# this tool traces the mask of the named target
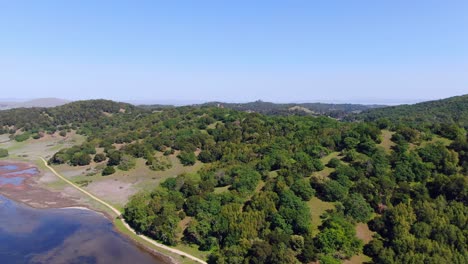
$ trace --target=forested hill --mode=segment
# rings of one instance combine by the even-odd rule
[[[372,105],[350,104],[338,104],[316,103],[286,103],[288,104],[266,102],[258,100],[258,101],[246,103],[235,103],[213,102],[203,104],[200,106],[216,106],[240,111],[255,112],[268,115],[324,115],[336,118],[341,118],[351,113],[358,112],[369,109],[383,107],[382,105]]]
[[[49,163],[73,166],[93,166],[97,177],[120,177],[121,173],[139,173],[140,165],[154,172],[169,170],[173,165],[193,168],[192,173],[173,175],[151,190],[145,190],[133,196],[124,208],[123,218],[137,231],[171,246],[184,244],[206,252],[209,263],[324,263],[337,263],[365,253],[375,263],[468,263],[468,146],[466,130],[453,123],[449,126],[420,125],[411,119],[398,125],[379,122],[342,122],[328,117],[267,115],[216,107],[181,107],[148,111],[124,104],[100,100],[79,102],[55,108],[0,112],[0,124],[25,128],[15,139],[34,141],[36,136],[53,129],[74,130],[87,136],[81,145],[60,150],[50,158]],[[463,108],[460,97],[448,100],[442,110]],[[366,242],[358,237],[361,225],[373,231]],[[32,140],[27,133],[35,133]]]
[[[137,108],[129,104],[115,102],[108,100],[87,100],[85,101],[78,101],[55,107],[49,108],[40,108],[36,107],[30,108],[18,108],[0,111],[0,129],[13,133],[18,130],[34,133],[40,130],[45,130],[45,132],[54,132],[62,126],[73,126],[75,129],[83,124],[95,123],[103,119],[107,119],[114,114],[132,113]]]
[[[419,125],[423,123],[429,124],[446,123],[458,123],[468,129],[468,94],[466,95],[458,96],[440,100],[423,102],[411,105],[403,105],[367,110],[357,115],[349,117],[352,119],[358,119],[366,121],[375,121],[379,119],[386,119],[393,122],[397,121],[411,123]]]

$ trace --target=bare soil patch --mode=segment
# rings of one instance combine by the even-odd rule
[[[358,223],[356,226],[356,236],[360,239],[366,244],[370,242],[372,239],[374,232],[372,232],[369,228],[367,224],[363,223]]]

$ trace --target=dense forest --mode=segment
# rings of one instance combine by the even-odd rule
[[[19,136],[23,133],[40,134],[65,129],[75,129],[88,138],[84,144],[59,151],[48,161],[53,164],[68,163],[78,167],[93,161],[107,163],[101,175],[113,174],[117,170],[132,170],[137,158],[145,160],[148,167],[154,170],[164,170],[171,166],[166,156],[176,155],[184,166],[191,166],[198,160],[205,164],[197,173],[175,175],[150,192],[137,193],[126,205],[123,216],[136,230],[168,245],[187,243],[196,245],[200,250],[209,251],[209,263],[307,263],[315,261],[322,263],[338,263],[361,253],[369,255],[374,263],[468,263],[468,145],[465,119],[468,114],[465,96],[438,102],[437,117],[420,105],[375,109],[353,118],[365,121],[343,122],[331,118],[296,115],[266,115],[210,106],[177,107],[154,111],[106,101],[78,102],[68,108],[36,109],[28,114],[31,119],[21,116],[23,109],[0,112],[1,132]],[[311,219],[317,211],[310,201],[317,198],[333,204],[333,208],[322,214],[320,224],[314,224]],[[375,234],[368,245],[356,237],[357,223],[366,223]],[[97,153],[96,148],[104,148],[104,153]]]
[[[424,102],[412,105],[402,105],[377,109],[367,110],[360,114],[349,117],[350,120],[354,120],[375,121],[382,118],[394,122],[404,122],[408,125],[417,126],[421,124],[428,126],[429,125],[439,124],[456,123],[468,129],[468,95],[463,95],[440,100]]]

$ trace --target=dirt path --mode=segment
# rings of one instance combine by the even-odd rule
[[[155,246],[166,250],[179,255],[190,259],[200,263],[207,264],[206,262],[198,258],[187,253],[167,246],[156,242],[150,238],[146,236],[137,234],[134,229],[130,227],[122,217],[122,221],[125,227],[134,234]],[[121,212],[106,202],[102,200],[85,190],[75,184],[61,175],[50,166],[49,166],[44,158],[40,157],[46,167],[55,175],[64,181],[83,193],[87,195],[96,201],[102,204],[111,210],[119,217],[121,216]]]

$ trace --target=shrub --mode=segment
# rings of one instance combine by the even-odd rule
[[[103,153],[99,153],[95,155],[94,158],[94,162],[99,163],[106,160],[107,158],[105,154]]]
[[[30,134],[28,133],[25,133],[15,136],[15,140],[18,142],[22,142],[25,141],[30,138]]]
[[[118,166],[119,169],[125,171],[127,171],[134,168],[136,166],[136,162],[134,157],[127,155],[123,155],[121,159],[120,163]]]
[[[194,153],[192,152],[187,152],[183,151],[176,157],[178,157],[181,163],[185,166],[189,166],[194,165],[196,161],[196,157]]]
[[[327,167],[334,168],[338,167],[339,164],[340,166],[341,161],[337,158],[333,158],[327,163]]]
[[[102,172],[102,176],[105,176],[110,175],[115,173],[115,168],[112,166],[107,166]]]
[[[8,157],[9,154],[7,149],[4,149],[0,148],[0,158]]]

